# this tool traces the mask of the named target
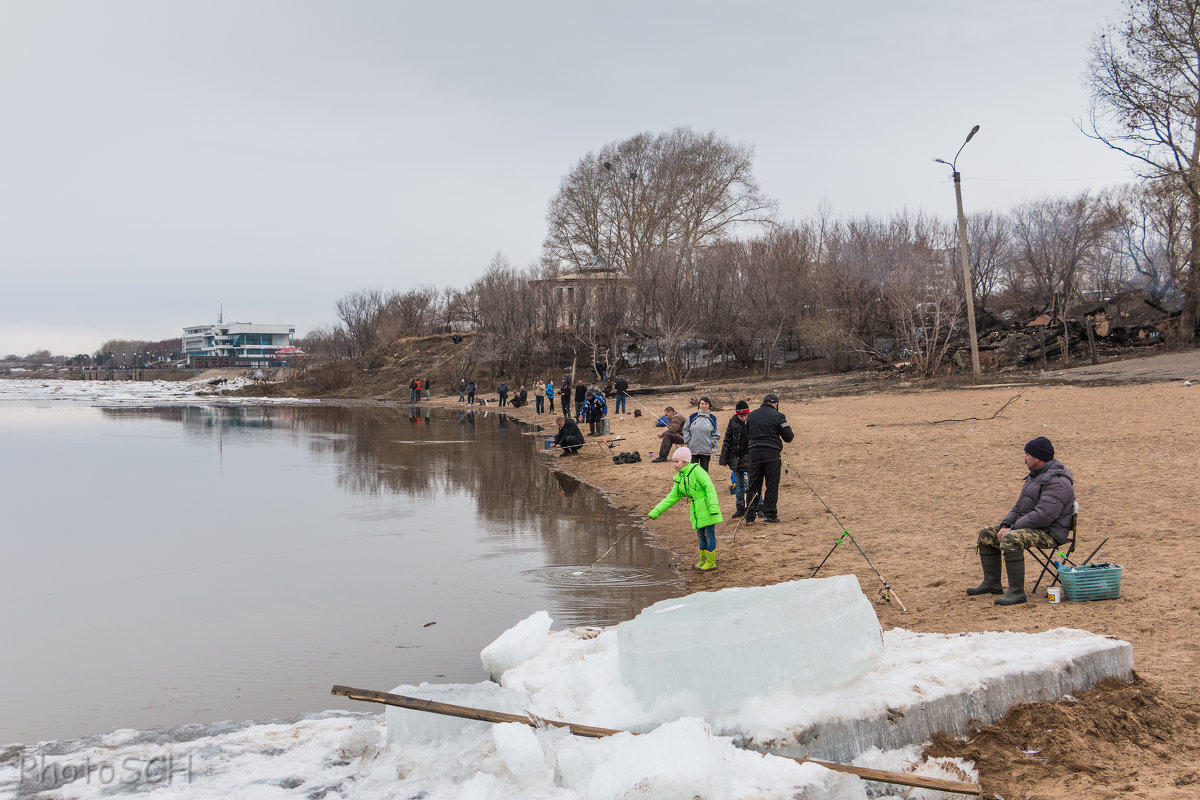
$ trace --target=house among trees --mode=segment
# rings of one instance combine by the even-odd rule
[[[191,326],[183,329],[182,350],[188,366],[204,368],[225,367],[265,367],[275,365],[297,352],[294,347],[295,326],[285,324],[224,323],[219,320],[216,324]]]
[[[587,328],[604,318],[613,307],[625,307],[632,299],[632,280],[610,264],[599,254],[578,269],[565,272],[555,277],[533,281],[536,286],[546,293],[555,312],[554,324],[557,329]]]

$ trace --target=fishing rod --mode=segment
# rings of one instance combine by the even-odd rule
[[[732,542],[736,543],[736,534],[742,523],[745,519],[745,514],[739,520],[733,532],[732,538]],[[751,498],[749,502],[746,505],[747,512],[752,507],[759,494],[756,492]]]
[[[809,578],[815,577],[817,573],[845,538],[849,539],[881,582],[884,587],[880,594],[883,599],[889,603],[893,596],[903,612],[907,614],[908,610],[900,597],[876,568],[858,544],[851,533],[844,525],[834,512],[810,484],[799,473],[790,473],[790,463],[784,459],[785,472],[799,479],[813,494],[837,523],[841,530],[842,535],[837,539],[829,552],[819,565],[814,569]]]
[[[645,516],[622,535],[594,562],[586,570],[573,572],[572,575],[578,577],[583,575],[590,571],[601,561],[625,538],[650,519],[648,516]]]

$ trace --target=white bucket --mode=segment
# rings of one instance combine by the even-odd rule
[[[1062,596],[1063,590],[1061,586],[1053,586],[1048,588],[1047,593],[1048,600],[1052,604],[1057,604],[1062,602]]]

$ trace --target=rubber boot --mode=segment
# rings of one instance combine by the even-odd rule
[[[1005,551],[1004,556],[1008,579],[1008,590],[1002,596],[995,599],[993,604],[1005,606],[1028,602],[1023,586],[1025,569],[1024,550],[1015,551]]]
[[[705,571],[711,570],[716,568],[715,555],[715,551],[704,551],[705,561],[703,565],[698,568]]]
[[[966,593],[970,596],[985,594],[1001,594],[1004,590],[1002,581],[1001,550],[986,544],[979,544],[979,550],[984,579],[980,585],[966,589]]]
[[[707,551],[703,550],[699,550],[699,558],[697,562],[693,567],[694,570],[702,569],[707,562]]]

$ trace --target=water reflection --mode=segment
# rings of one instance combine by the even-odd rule
[[[570,574],[594,562],[635,521],[573,478],[546,469],[538,453],[544,437],[527,435],[523,426],[494,413],[419,408],[232,406],[73,409],[70,433],[63,432],[64,410],[52,408],[7,415],[0,405],[1,460],[14,495],[27,501],[10,512],[11,529],[31,534],[7,541],[12,564],[55,565],[54,569],[11,570],[0,586],[0,601],[15,617],[42,621],[10,633],[13,658],[0,663],[0,742],[183,722],[272,717],[357,704],[327,697],[333,682],[387,689],[402,682],[482,679],[477,652],[505,628],[537,609],[547,608],[558,627],[614,623],[679,590],[666,553],[648,547],[639,534],[625,538],[601,564],[582,578]],[[111,631],[157,631],[113,638]],[[72,504],[61,504],[62,487],[69,487]],[[76,632],[71,638],[54,635],[65,626]]]

